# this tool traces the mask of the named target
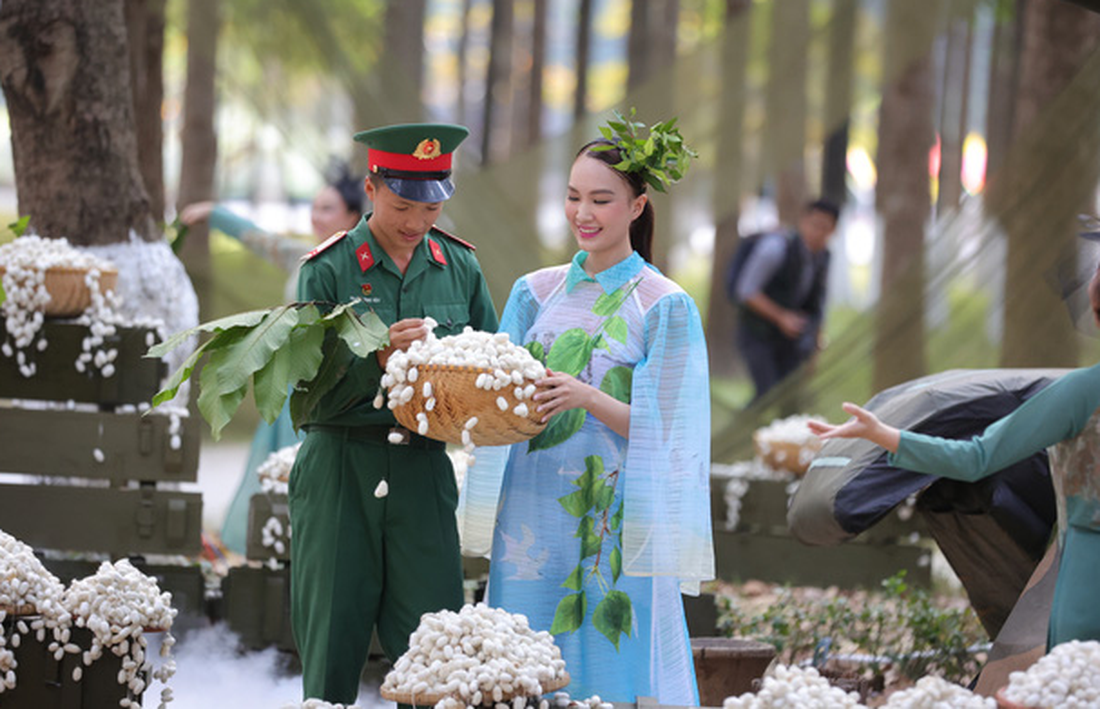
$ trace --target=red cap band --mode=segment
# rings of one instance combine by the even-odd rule
[[[451,170],[453,153],[442,154],[434,158],[423,158],[412,155],[388,152],[374,149],[368,149],[368,168],[370,172],[375,172],[377,168],[383,168],[411,172],[441,172]]]

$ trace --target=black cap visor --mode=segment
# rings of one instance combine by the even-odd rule
[[[388,188],[402,198],[413,201],[428,203],[437,203],[450,199],[455,190],[453,182],[447,177],[440,179],[412,179],[393,177],[382,177]]]

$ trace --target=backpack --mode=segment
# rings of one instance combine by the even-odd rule
[[[755,233],[741,237],[740,241],[727,269],[726,278],[726,293],[731,302],[737,303],[736,289],[739,279],[744,267],[756,246],[764,237],[775,232],[770,231]],[[788,238],[788,247],[790,244],[790,237],[796,237],[797,233],[791,232]]]

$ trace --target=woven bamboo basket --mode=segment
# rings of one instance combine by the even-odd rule
[[[425,412],[429,426],[425,437],[460,445],[466,422],[472,417],[477,417],[478,423],[469,431],[473,444],[487,446],[517,443],[532,438],[545,428],[533,401],[516,399],[513,385],[499,390],[486,390],[475,387],[478,375],[484,373],[492,374],[492,370],[470,366],[442,365],[421,365],[416,367],[418,374],[414,387],[415,392],[411,400],[393,410],[399,423],[411,431],[418,432],[417,413]],[[431,382],[435,403],[431,411],[426,410],[427,399],[423,395],[424,382]],[[512,411],[519,403],[526,403],[529,409],[527,416],[519,416]],[[502,411],[496,402],[502,396],[508,403],[508,408]]]
[[[44,309],[44,314],[49,317],[73,317],[82,314],[92,303],[91,291],[84,281],[88,268],[79,268],[54,266],[46,270],[44,284],[51,297]],[[117,287],[118,274],[117,270],[101,270],[99,281],[100,290],[105,293],[113,290]],[[0,279],[6,272],[6,268],[0,264]]]
[[[383,689],[379,691],[383,698],[392,701],[413,706],[428,707],[432,706],[448,696],[453,696],[461,701],[461,697],[458,693],[446,694],[438,692],[427,692],[415,694],[407,692],[394,692]],[[570,675],[566,672],[562,677],[540,683],[544,694],[548,694],[561,689],[570,683]],[[501,703],[511,703],[512,699],[521,694],[517,692],[503,693]]]
[[[785,470],[799,476],[804,475],[808,469],[813,458],[820,449],[821,443],[816,440],[805,443],[778,440],[762,441],[759,434],[754,434],[753,438],[755,454],[760,458],[770,467],[777,470]]]

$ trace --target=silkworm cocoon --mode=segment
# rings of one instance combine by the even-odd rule
[[[380,480],[374,491],[374,496],[379,499],[384,498],[388,495],[388,484],[386,480]]]
[[[426,436],[429,430],[429,425],[427,420],[421,420],[418,425],[418,434],[421,436]]]
[[[477,425],[478,421],[478,417],[472,417],[467,420],[464,426],[466,430],[471,430]]]
[[[507,400],[503,397],[498,397],[496,401],[497,406],[501,411],[505,411],[509,408],[509,404]]]
[[[426,399],[425,406],[425,410],[429,412],[433,411],[437,400],[433,397]]]
[[[404,439],[401,433],[397,432],[390,432],[387,437],[390,444],[400,444]]]
[[[376,395],[373,401],[373,408],[377,410],[382,408],[385,403],[385,398],[383,393],[380,390]]]
[[[522,417],[526,417],[528,414],[528,409],[526,404],[521,403],[513,409],[513,413],[518,416]]]

